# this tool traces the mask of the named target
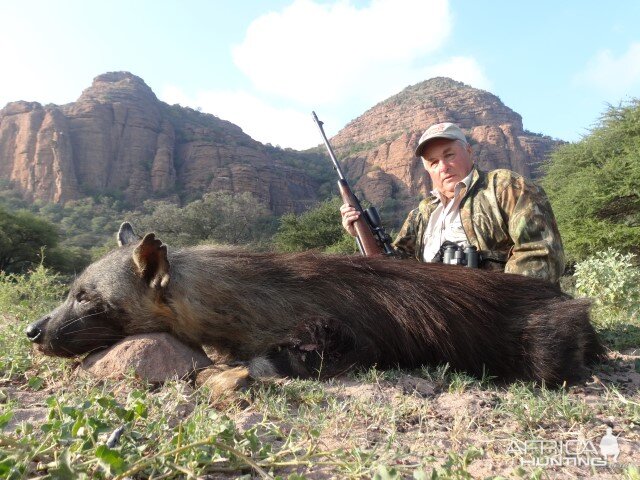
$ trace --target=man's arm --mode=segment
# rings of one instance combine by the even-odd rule
[[[519,175],[512,177],[502,190],[497,193],[502,209],[506,213],[509,233],[514,244],[509,258],[505,267],[505,273],[515,273],[545,279],[553,283],[558,281],[564,270],[564,254],[561,238],[551,206],[543,189]]]
[[[416,258],[416,249],[419,248],[418,243],[418,232],[419,228],[418,224],[420,220],[419,207],[409,212],[409,213],[394,241],[392,245],[395,250],[398,257],[403,258]]]

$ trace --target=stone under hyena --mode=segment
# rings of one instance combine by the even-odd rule
[[[27,328],[27,336],[47,355],[74,356],[110,346],[128,335],[150,332],[168,332],[187,344],[212,347],[231,361],[240,376],[331,377],[357,367],[406,368],[447,363],[453,368],[478,376],[486,374],[508,381],[523,379],[558,385],[579,379],[588,364],[601,358],[604,351],[589,320],[589,301],[570,298],[549,282],[526,277],[439,264],[424,264],[409,260],[332,255],[311,252],[294,254],[256,253],[240,249],[203,246],[170,250],[150,232],[141,240],[125,222],[118,233],[120,247],[88,267],[72,284],[66,302]]]

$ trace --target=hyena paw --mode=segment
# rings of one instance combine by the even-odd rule
[[[199,372],[196,383],[209,389],[213,397],[217,397],[224,396],[248,386],[250,377],[248,368],[244,366],[239,366],[231,367],[227,365],[216,365]]]

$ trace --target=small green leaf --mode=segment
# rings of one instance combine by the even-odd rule
[[[79,412],[75,407],[67,406],[61,406],[61,411],[65,414],[75,419]]]
[[[133,409],[137,416],[141,418],[146,418],[147,416],[147,406],[141,401],[137,401],[134,405]]]
[[[95,455],[101,462],[106,469],[111,473],[119,472],[123,470],[125,463],[123,458],[118,450],[111,449],[105,445],[100,445],[96,450]]]
[[[75,437],[80,436],[83,434],[78,432],[84,432],[84,427],[86,422],[85,418],[81,415],[79,415],[73,425],[71,431],[71,435]]]
[[[102,408],[107,409],[111,408],[115,405],[115,401],[111,398],[105,397],[101,397],[97,399],[97,402]]]
[[[10,421],[13,417],[13,412],[10,410],[6,412],[1,414],[0,415],[0,430],[4,428]]]
[[[8,478],[9,473],[13,470],[14,466],[15,459],[11,458],[7,458],[1,461],[0,462],[0,475],[4,478]]]

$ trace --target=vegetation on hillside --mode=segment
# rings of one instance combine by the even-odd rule
[[[269,156],[275,160],[291,167],[304,171],[309,178],[318,185],[317,193],[319,198],[328,198],[335,190],[336,174],[333,168],[330,160],[324,148],[314,148],[303,151],[297,151],[290,148],[283,148],[269,144],[265,144],[265,149]]]
[[[46,246],[45,257],[45,264],[49,265],[59,271],[69,273],[78,272],[92,260],[96,257],[95,251],[101,252],[105,243],[113,243],[114,235],[123,219],[128,205],[122,201],[106,195],[85,198],[81,200],[69,201],[63,204],[46,203],[41,201],[29,202],[25,200],[5,181],[0,181],[0,206],[9,212],[27,212],[51,225],[58,240],[58,248],[65,253],[67,260],[61,264],[54,262],[55,252],[51,251],[48,244],[42,244],[36,248],[39,254],[40,246]],[[39,259],[33,260],[35,264],[39,263]]]
[[[159,201],[146,201],[140,210],[127,214],[126,219],[132,223],[138,233],[154,232],[168,244],[182,246],[204,243],[236,245],[249,245],[260,248],[264,248],[263,244],[272,236],[275,230],[275,219],[266,206],[249,193],[235,195],[220,192],[206,194],[200,199],[181,207],[171,203]]]
[[[126,203],[108,196],[88,197],[82,200],[67,202],[63,205],[38,202],[28,203],[6,185],[0,185],[0,269],[9,272],[25,271],[41,263],[41,249],[45,249],[45,265],[67,274],[72,274],[81,270],[91,261],[98,258],[116,245],[115,236],[121,223],[126,220],[132,222],[136,232],[142,234],[154,231],[167,243],[176,246],[194,245],[206,242],[237,245],[248,245],[253,248],[264,249],[269,247],[271,239],[277,228],[277,221],[264,204],[248,193],[236,195],[221,192],[209,194],[182,207],[168,201],[148,200],[140,208],[133,210]],[[3,266],[10,261],[13,266]]]
[[[580,141],[560,147],[552,154],[543,182],[556,216],[569,260],[583,259],[596,252],[611,247],[640,254],[640,100],[635,100],[626,105],[608,108],[596,127]]]
[[[122,202],[107,196],[89,197],[81,201],[70,201],[62,205],[25,202],[12,190],[5,186],[0,192],[0,216],[0,271],[4,264],[2,259],[12,251],[22,252],[24,257],[14,268],[3,268],[8,272],[25,271],[41,262],[41,247],[45,247],[45,264],[60,272],[71,273],[79,271],[91,261],[97,259],[116,245],[115,235],[124,220],[131,222],[139,235],[153,231],[166,243],[173,246],[186,246],[206,243],[215,244],[242,245],[261,250],[270,249],[289,252],[313,249],[336,253],[357,253],[354,239],[345,233],[341,226],[339,207],[342,201],[337,197],[324,201],[300,214],[287,214],[277,218],[257,199],[248,193],[235,195],[222,192],[208,194],[183,206],[168,201],[148,200],[138,209],[131,210]],[[20,242],[21,230],[14,225],[18,219],[40,229],[40,233],[33,231],[28,234],[29,242]],[[3,235],[4,229],[12,233]]]

